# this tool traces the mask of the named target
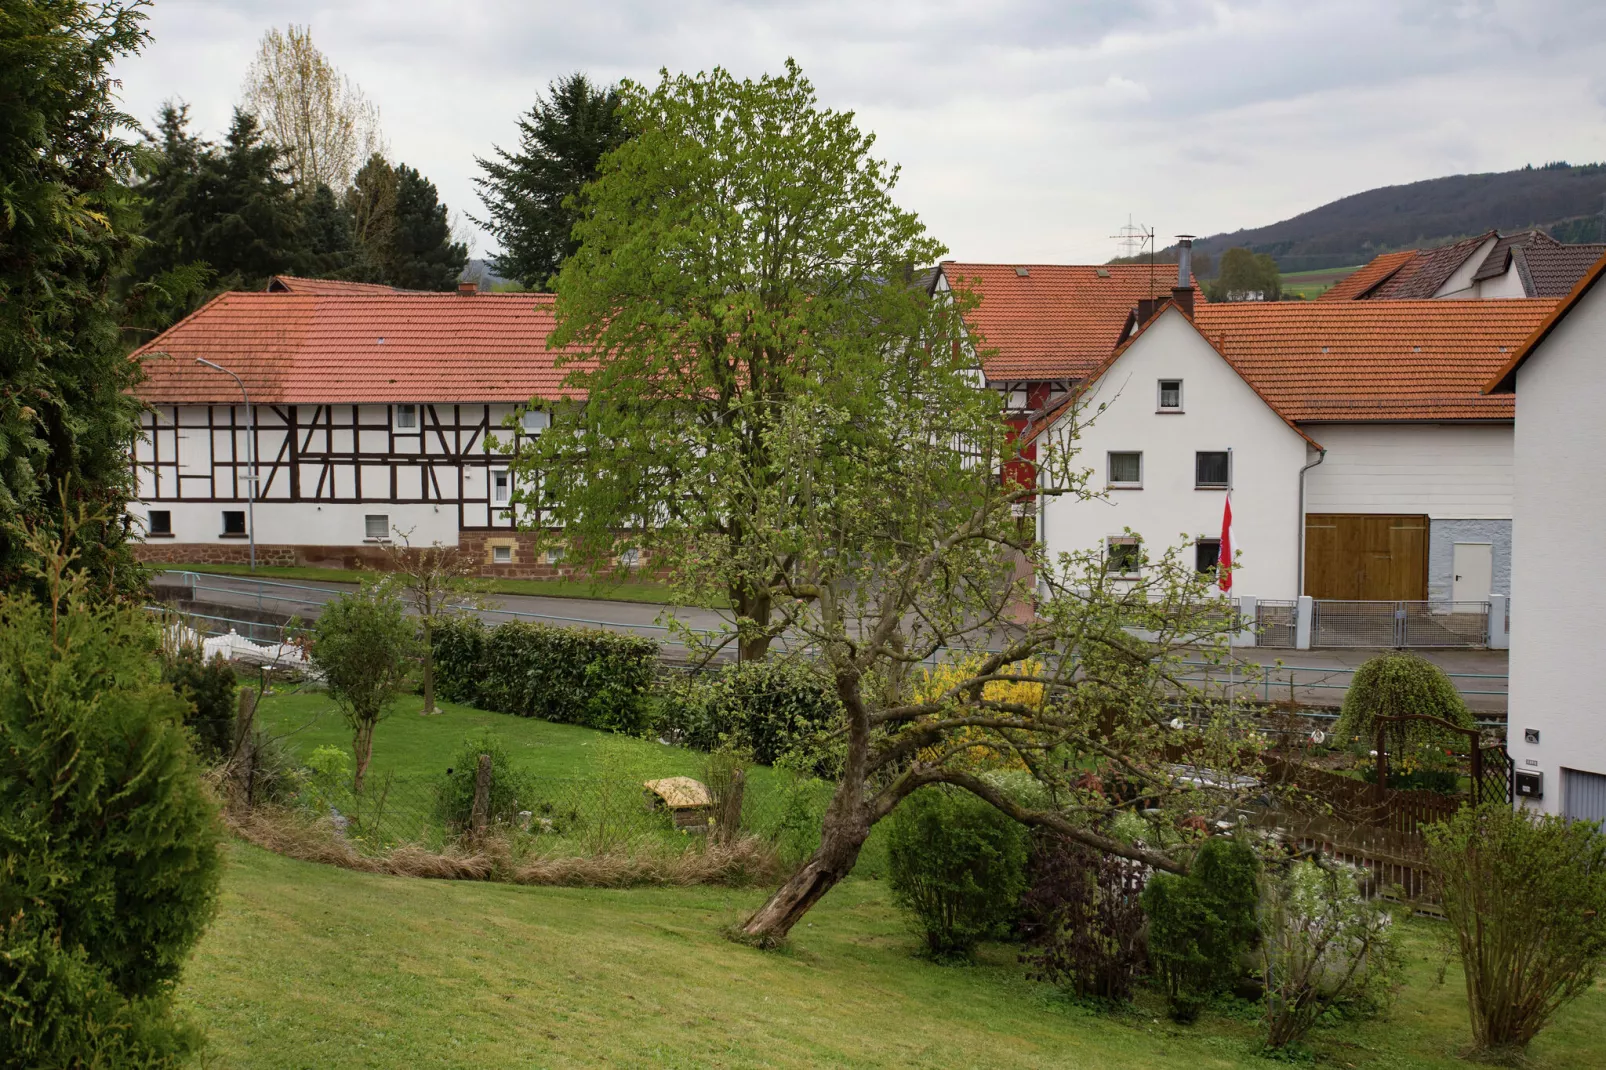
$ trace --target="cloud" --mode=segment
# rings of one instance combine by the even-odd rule
[[[119,66],[127,108],[147,121],[168,96],[190,101],[198,125],[215,133],[224,128],[258,38],[271,24],[310,24],[319,45],[378,102],[394,154],[434,178],[454,211],[477,211],[474,158],[515,140],[515,121],[549,81],[578,68],[606,80],[722,65],[743,76],[777,70],[789,55],[798,58],[827,106],[854,111],[886,155],[905,165],[900,195],[959,256],[1001,260],[1101,260],[1114,253],[1109,235],[1131,214],[1161,231],[1207,233],[1265,224],[1354,191],[1458,171],[1503,169],[1531,161],[1606,158],[1606,5],[1594,0],[1089,0],[1079,2],[916,0],[690,0],[674,5],[638,0],[584,4],[493,0],[461,5],[415,0],[285,0],[270,6],[236,0],[165,0],[154,8],[151,48]]]

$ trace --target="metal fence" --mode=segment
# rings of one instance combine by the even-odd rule
[[[1431,649],[1482,647],[1488,642],[1489,602],[1421,601],[1358,601],[1316,600],[1313,607],[1311,644],[1316,647],[1345,648],[1398,648]]]
[[[1279,649],[1294,649],[1296,642],[1297,618],[1297,601],[1261,600],[1256,603],[1256,615],[1255,626],[1257,633],[1257,646]]]

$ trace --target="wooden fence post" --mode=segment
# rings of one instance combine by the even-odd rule
[[[492,757],[488,754],[479,754],[471,821],[471,826],[475,837],[485,834],[488,822],[489,796],[492,772]]]
[[[234,729],[234,749],[236,779],[243,790],[246,807],[250,808],[253,804],[255,763],[254,747],[255,743],[254,722],[257,700],[257,691],[248,688],[238,692],[237,713]]]

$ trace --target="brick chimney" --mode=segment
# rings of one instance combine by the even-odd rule
[[[463,296],[474,296],[478,291],[479,287],[477,281],[467,280],[463,280],[458,282],[457,292]]]

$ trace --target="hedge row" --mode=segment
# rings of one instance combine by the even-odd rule
[[[463,618],[438,626],[432,635],[437,685],[443,697],[484,709],[636,735],[647,727],[649,708],[645,699],[654,679],[659,648],[656,642],[641,637],[598,630],[566,628],[516,621],[487,629],[479,620]]]

